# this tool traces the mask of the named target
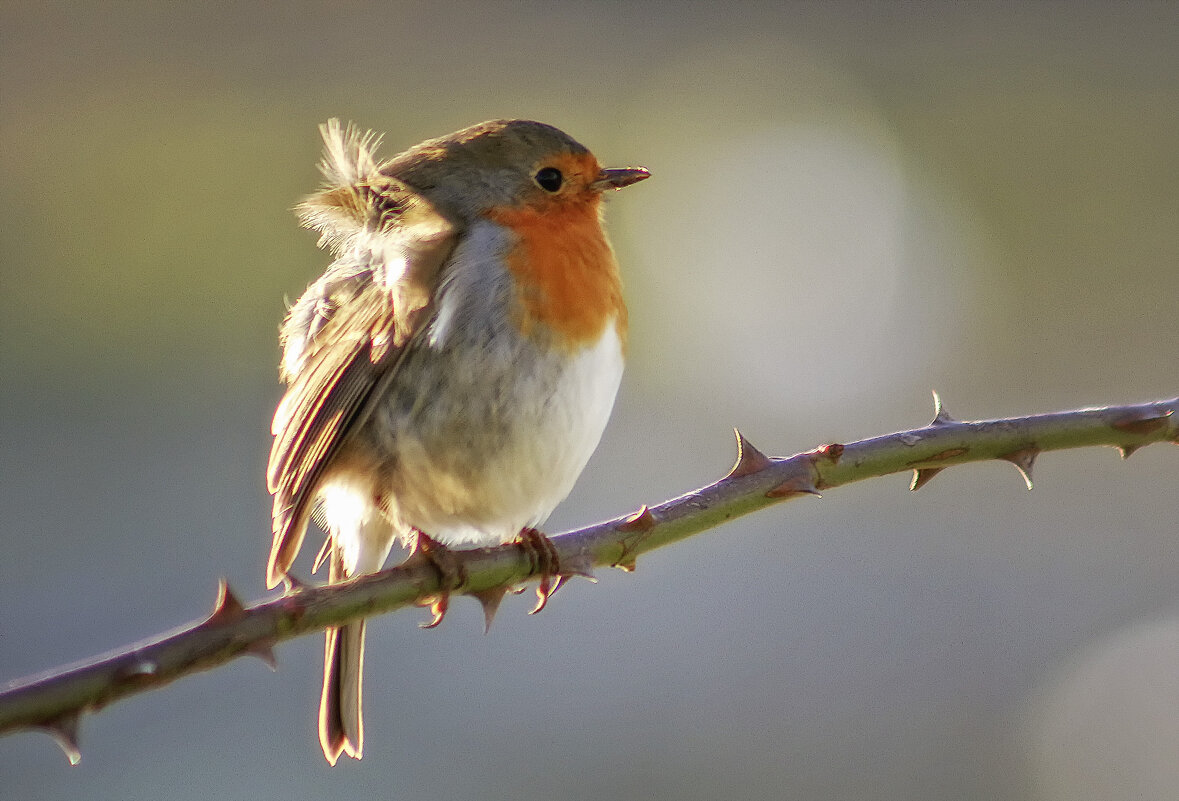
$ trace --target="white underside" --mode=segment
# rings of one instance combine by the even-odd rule
[[[379,571],[398,537],[407,538],[415,527],[448,546],[479,547],[509,542],[525,527],[540,525],[569,492],[595,449],[611,413],[623,369],[622,347],[614,325],[610,324],[600,341],[574,355],[545,402],[524,377],[510,407],[521,418],[517,433],[489,461],[474,479],[460,479],[442,469],[423,443],[408,434],[398,444],[401,468],[394,487],[377,488],[372,475],[351,474],[337,475],[321,489],[322,513],[340,548],[348,575]],[[390,496],[391,520],[373,506],[374,489]],[[527,376],[527,365],[516,365],[523,376]]]

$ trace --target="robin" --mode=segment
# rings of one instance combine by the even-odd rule
[[[600,439],[613,405],[623,369],[628,324],[617,263],[601,224],[603,194],[649,177],[643,168],[604,169],[586,148],[555,127],[523,119],[489,121],[416,146],[385,162],[376,161],[377,137],[330,119],[323,127],[325,186],[297,207],[303,225],[317,231],[335,259],[291,309],[281,330],[281,376],[288,388],[274,415],[267,485],[273,496],[273,541],[266,580],[271,589],[286,580],[313,514],[329,535],[317,564],[326,558],[331,583],[378,571],[397,541],[441,564],[446,547],[475,548],[519,541],[536,554],[554,553],[536,529],[570,491]],[[328,630],[318,732],[326,758],[333,766],[342,752],[359,759],[363,753],[362,673],[364,621]],[[548,579],[560,572],[545,559],[537,611],[555,587]],[[445,594],[435,604],[435,626],[446,611]]]

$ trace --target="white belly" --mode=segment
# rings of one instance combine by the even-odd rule
[[[349,574],[379,570],[397,536],[407,541],[417,529],[448,546],[481,547],[511,542],[522,528],[539,526],[571,490],[596,447],[610,415],[623,371],[622,346],[614,325],[609,325],[600,341],[579,351],[559,369],[551,359],[534,366],[518,363],[499,365],[513,376],[510,395],[490,404],[481,396],[494,382],[482,387],[477,376],[461,390],[450,389],[448,401],[424,396],[421,414],[413,419],[378,413],[395,470],[368,469],[336,473],[322,490],[323,516],[336,533]],[[497,427],[478,418],[491,411],[511,419],[499,436],[484,433]],[[462,417],[461,425],[447,424],[447,416]],[[485,378],[495,370],[488,367],[479,373]],[[376,497],[384,498],[384,508],[377,509]],[[504,395],[502,382],[495,394]]]
[[[408,436],[402,452],[404,466],[393,495],[403,525],[419,528],[446,545],[477,547],[511,541],[523,527],[539,526],[569,493],[598,444],[611,412],[623,371],[622,345],[612,324],[599,342],[575,354],[552,386],[551,377],[537,376],[535,384],[524,381],[518,385],[517,396],[508,403],[514,421],[511,434],[474,474],[449,469],[450,459],[438,458],[437,446]],[[527,365],[517,365],[525,373]]]

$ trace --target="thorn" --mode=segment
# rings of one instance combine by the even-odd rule
[[[935,415],[929,426],[938,426],[950,424],[958,421],[950,415],[945,408],[937,391],[932,391],[935,407]]]
[[[561,574],[566,577],[580,577],[585,579],[592,583],[597,583],[598,579],[594,574],[592,568],[592,561],[589,554],[582,553],[573,557],[563,560],[561,566]]]
[[[217,625],[242,619],[246,614],[245,608],[230,588],[225,578],[219,580],[217,597],[214,610],[205,624]]]
[[[485,634],[489,632],[490,628],[501,603],[508,590],[504,585],[485,590],[468,593],[480,603],[483,610],[485,623]]]
[[[155,661],[147,659],[140,659],[140,660],[127,664],[119,668],[116,674],[120,680],[130,682],[140,678],[154,676],[158,670],[159,666]]]
[[[265,663],[273,672],[277,672],[278,667],[276,655],[273,648],[273,641],[267,639],[258,641],[249,645],[244,652],[259,659]]]
[[[629,573],[634,572],[636,568],[636,558],[631,552],[634,546],[643,539],[644,534],[654,528],[657,522],[652,511],[644,504],[639,510],[629,516],[616,527],[618,531],[633,536],[621,538],[622,554],[611,566]]]
[[[653,514],[647,506],[643,505],[640,509],[626,518],[623,522],[618,525],[618,530],[625,532],[645,533],[654,527],[656,523]]]
[[[734,432],[737,442],[737,460],[733,467],[726,476],[726,478],[737,478],[754,474],[763,470],[772,465],[772,460],[755,447],[742,435],[738,429],[734,428]]]
[[[998,457],[1010,462],[1016,466],[1024,480],[1029,491],[1033,488],[1032,471],[1035,459],[1041,451],[1037,448],[1033,447],[1029,447]]]
[[[291,573],[288,573],[283,576],[283,582],[285,586],[284,595],[288,595],[300,593],[310,588],[308,584]]]
[[[419,623],[419,628],[426,629],[432,629],[437,627],[444,619],[448,610],[449,602],[449,594],[443,594],[433,595],[422,599],[418,602],[418,606],[423,607],[428,607],[433,616],[430,621],[423,623]]]
[[[81,714],[78,710],[72,710],[41,726],[51,735],[66,755],[71,765],[78,765],[81,759],[81,753],[79,747],[79,725]]]
[[[774,487],[765,493],[766,498],[787,498],[803,494],[807,494],[821,497],[820,493],[809,478],[796,477],[788,480]]]
[[[1150,434],[1167,425],[1168,419],[1172,414],[1172,410],[1167,410],[1166,412],[1147,417],[1133,417],[1112,423],[1112,427],[1123,432],[1140,435]]]
[[[816,448],[812,453],[816,458],[829,460],[832,464],[837,464],[844,453],[845,448],[844,444],[832,443]]]
[[[910,487],[910,491],[917,491],[923,487],[945,468],[919,468],[913,470],[914,474]]]
[[[1135,452],[1143,446],[1139,445],[1124,445],[1122,446],[1118,446],[1122,459],[1127,460]]]
[[[225,625],[247,617],[247,611],[230,587],[225,579],[219,581],[218,594],[214,610],[204,625]],[[242,651],[263,660],[273,671],[277,671],[277,661],[273,649],[273,641],[264,640],[247,645]],[[129,667],[125,675],[130,678],[154,674],[158,668],[157,664],[146,659]],[[291,586],[303,586],[289,574],[283,579]]]

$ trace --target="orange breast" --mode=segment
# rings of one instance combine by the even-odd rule
[[[512,229],[519,239],[508,257],[508,267],[515,277],[520,301],[520,318],[516,321],[522,333],[532,335],[539,324],[554,333],[559,344],[571,350],[597,342],[609,324],[616,325],[620,338],[625,343],[627,321],[617,263],[600,223],[598,195],[588,197],[564,199],[539,209],[527,205],[493,210],[488,216]]]

